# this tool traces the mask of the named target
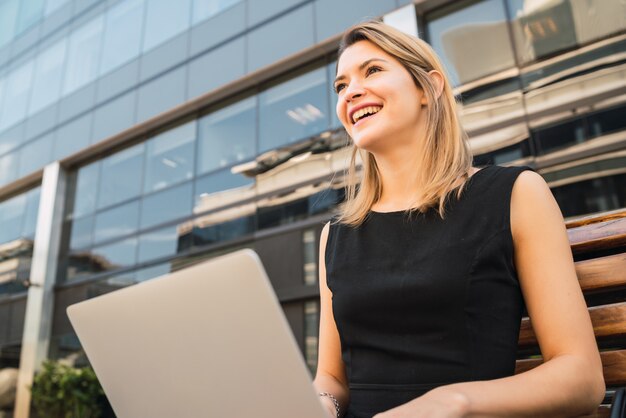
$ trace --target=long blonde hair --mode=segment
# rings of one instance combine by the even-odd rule
[[[449,80],[439,59],[432,49],[426,42],[402,32],[381,22],[370,21],[355,25],[345,32],[340,43],[338,60],[347,48],[360,41],[369,41],[377,46],[400,62],[411,75],[416,85],[423,90],[427,100],[425,132],[419,158],[420,166],[415,169],[415,180],[424,185],[420,196],[414,196],[415,201],[406,214],[423,213],[437,206],[437,211],[443,220],[446,201],[455,189],[457,200],[461,196],[472,165],[472,156],[467,137],[460,124],[456,109],[456,103]],[[366,219],[373,204],[379,200],[382,194],[382,186],[380,173],[374,157],[370,152],[358,148],[352,143],[351,159],[347,173],[346,200],[339,207],[339,213],[334,222],[357,227]],[[438,70],[444,77],[444,85],[442,93],[437,97],[436,85],[429,74],[430,70]],[[363,173],[360,187],[357,187],[357,152],[361,156]],[[459,184],[460,177],[464,180]]]

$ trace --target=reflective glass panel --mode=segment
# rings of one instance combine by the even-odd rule
[[[144,281],[164,275],[168,274],[172,271],[170,263],[164,263],[142,269],[137,270],[135,277],[138,282]]]
[[[256,154],[256,97],[251,97],[205,116],[199,120],[199,137],[198,152],[197,173],[201,174],[253,158]]]
[[[193,178],[194,143],[196,132],[196,125],[195,120],[191,122],[167,131],[151,139],[147,143],[147,158],[144,188],[145,193],[161,189],[173,184]]]
[[[508,0],[517,53],[521,62],[529,62],[563,49],[572,47],[576,45],[576,26],[573,21],[571,1],[555,1],[542,0],[531,2],[520,0]]]
[[[159,192],[143,198],[141,213],[141,229],[148,228],[166,222],[173,219],[182,218],[191,215],[192,203],[192,183],[188,183]]]
[[[64,61],[66,52],[66,38],[56,43],[40,53],[36,60],[36,76],[33,81],[32,94],[29,107],[29,114],[33,114],[58,100],[60,95]]]
[[[99,269],[98,271],[104,271],[134,265],[136,262],[136,258],[137,238],[130,238],[125,240],[93,249],[92,253],[94,260],[97,264]]]
[[[19,7],[19,0],[5,0],[0,2],[0,47],[4,45],[13,39],[15,32]]]
[[[97,195],[99,180],[100,162],[96,162],[78,169],[76,184],[73,209],[70,213],[75,217],[79,217],[91,213],[95,210],[96,199]]]
[[[314,229],[304,230],[302,235],[303,243],[303,257],[304,265],[303,263],[304,281],[306,285],[312,285],[316,284],[318,280],[317,275],[317,242]]]
[[[42,18],[45,4],[45,0],[22,0],[19,15],[17,33],[21,33],[35,24]]]
[[[304,352],[307,365],[313,376],[317,368],[318,348],[319,322],[319,302],[315,300],[304,302],[304,325],[305,343]]]
[[[193,20],[192,24],[195,24],[219,13],[237,3],[241,2],[243,0],[193,0]]]
[[[16,179],[17,175],[18,152],[8,154],[0,158],[0,186],[8,183]]]
[[[532,135],[538,154],[544,154],[584,142],[586,138],[585,127],[582,119],[577,119],[559,123],[552,126],[533,130]]]
[[[69,2],[71,0],[46,0],[46,4],[44,12],[46,16],[52,13],[57,10],[62,6]]]
[[[139,202],[136,201],[126,204],[98,213],[95,218],[94,235],[94,240],[96,243],[112,239],[133,233],[137,230],[139,215]]]
[[[218,242],[231,240],[253,233],[256,229],[256,218],[253,214],[218,224],[212,223],[203,224],[201,220],[196,221],[193,230],[193,242],[195,246],[202,246]]]
[[[26,194],[22,194],[1,202],[0,203],[0,243],[8,242],[16,239],[20,236],[24,212],[26,207]]]
[[[12,71],[6,79],[5,96],[1,114],[0,115],[0,130],[8,127],[16,123],[25,117],[31,90],[34,65],[34,60],[29,60],[28,62]]]
[[[167,0],[152,0],[147,3],[146,23],[145,26],[142,51],[146,51],[181,33],[189,27],[190,23],[190,14],[191,0],[179,0],[175,1]]]
[[[590,137],[596,137],[623,130],[626,130],[626,118],[623,116],[626,115],[626,106],[621,106],[603,110],[593,114],[587,117]]]
[[[343,128],[341,122],[337,116],[336,109],[335,111],[338,98],[336,94],[334,93],[333,82],[336,76],[336,60],[327,66],[328,79],[327,90],[332,93],[330,95],[331,101],[329,109],[329,112],[331,116],[331,124],[330,128],[332,129]]]
[[[66,95],[94,80],[98,73],[98,66],[101,48],[101,41],[104,25],[104,20],[103,16],[99,16],[93,20],[73,31],[69,39],[69,46],[67,64],[65,70],[65,77],[64,81],[63,94]]]
[[[125,200],[139,195],[141,191],[141,179],[143,170],[144,148],[144,144],[142,143],[117,153],[103,160],[99,186],[98,203],[98,208],[102,208]]]
[[[428,19],[427,30],[429,42],[440,57],[449,74],[454,87],[458,85],[513,67],[515,64],[504,7],[502,0],[484,0],[473,4],[466,2],[458,2],[454,4],[454,9],[449,9],[429,15]],[[469,6],[460,8],[468,4]]]
[[[23,237],[34,239],[36,228],[37,220],[40,198],[40,187],[38,187],[26,193],[26,206],[24,214],[24,219],[22,224],[22,228],[21,235]]]
[[[48,134],[23,146],[19,151],[20,154],[18,176],[21,177],[37,170],[41,168],[52,160],[52,151],[54,138],[52,134]]]
[[[88,247],[92,244],[94,216],[87,216],[79,219],[74,219],[71,224],[70,243],[69,245],[71,250],[75,250]]]
[[[626,174],[618,174],[620,175],[609,176],[588,180],[553,188],[552,191],[565,217],[585,215],[598,212],[602,212],[626,207]]]
[[[233,174],[227,169],[206,176],[195,180],[194,202],[194,213],[201,213],[214,208],[222,206],[229,203],[239,201],[251,197],[252,186],[254,185],[254,180],[243,175],[239,174]]]
[[[141,36],[143,28],[144,0],[128,0],[118,4],[107,11],[105,21],[105,31],[100,69],[101,75],[117,67],[139,55],[141,44]]]
[[[317,134],[329,128],[329,102],[325,67],[313,71],[269,89],[260,94],[260,127],[259,152],[264,152]]]
[[[153,231],[139,235],[139,243],[138,262],[142,262],[162,257],[175,255],[179,250],[179,238],[178,227],[176,225]]]

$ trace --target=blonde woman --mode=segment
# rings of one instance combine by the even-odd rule
[[[451,87],[438,58],[426,43],[378,22],[367,22],[349,29],[341,40],[335,85],[337,96],[336,112],[352,141],[353,153],[346,201],[337,217],[324,227],[320,241],[320,277],[321,311],[318,368],[314,383],[330,415],[350,418],[487,417],[571,417],[593,412],[603,398],[605,389],[600,359],[588,313],[577,280],[561,212],[543,178],[528,167],[473,167],[468,143],[457,118]],[[517,341],[524,304],[531,318],[544,360],[542,366],[514,376]],[[356,153],[364,161],[361,188],[354,187]]]

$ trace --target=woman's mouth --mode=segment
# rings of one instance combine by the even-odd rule
[[[365,113],[358,111],[353,115],[353,120],[356,120],[353,125],[354,127],[358,127],[365,123],[366,121],[376,117],[378,113],[382,108],[382,107],[369,107],[364,109]],[[373,111],[370,110],[373,108]]]

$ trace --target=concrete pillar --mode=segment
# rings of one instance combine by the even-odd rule
[[[23,339],[22,344],[14,418],[29,418],[31,398],[30,388],[35,373],[47,357],[51,332],[55,284],[62,226],[62,222],[66,185],[66,174],[58,162],[54,162],[44,168],[31,268],[30,285],[28,292]]]

